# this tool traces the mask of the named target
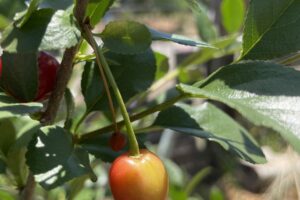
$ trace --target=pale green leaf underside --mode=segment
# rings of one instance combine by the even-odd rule
[[[191,86],[181,84],[177,87],[180,91],[193,97],[207,98],[222,102],[239,111],[245,117],[257,125],[261,125],[272,128],[280,133],[296,150],[300,151],[300,92],[299,88],[300,82],[300,72],[276,64],[265,62],[247,62],[245,63],[235,64],[224,67],[203,81]]]
[[[149,28],[150,34],[151,32],[152,40],[164,40],[173,42],[184,45],[191,46],[199,47],[212,48],[216,48],[211,45],[205,42],[197,40],[194,40],[181,35],[173,34],[166,33],[162,32]]]
[[[154,125],[172,129],[179,132],[207,139],[218,143],[225,149],[237,156],[251,163],[264,163],[265,159],[263,154],[258,145],[248,132],[241,126],[225,113],[210,103],[205,103],[197,107],[184,104],[178,104],[165,110],[160,112],[154,124]]]

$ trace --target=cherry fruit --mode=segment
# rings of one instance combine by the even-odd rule
[[[168,191],[168,176],[165,168],[161,160],[154,154],[147,150],[143,149],[144,150],[140,150],[140,155],[136,156],[131,156],[127,153],[123,154],[116,159],[112,164],[110,171],[109,178],[111,190],[115,200],[166,200]]]

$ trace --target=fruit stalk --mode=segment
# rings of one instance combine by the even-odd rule
[[[95,40],[88,24],[87,24],[83,26],[86,38],[91,45],[95,52],[96,56],[96,60],[99,67],[102,67],[105,72],[111,87],[112,87],[114,93],[118,103],[120,107],[121,112],[124,119],[128,137],[129,145],[129,152],[131,156],[135,156],[139,155],[139,148],[138,144],[133,128],[131,124],[130,118],[121,94],[115,80],[107,62],[101,50],[98,46]]]

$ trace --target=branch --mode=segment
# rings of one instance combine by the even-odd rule
[[[50,97],[48,104],[48,106],[40,122],[44,125],[49,125],[53,123],[54,123],[55,118],[61,101],[64,95],[65,89],[66,91],[67,84],[71,76],[73,67],[73,61],[74,59],[79,45],[76,45],[76,46],[66,49],[58,72],[57,79],[55,84],[55,88]]]

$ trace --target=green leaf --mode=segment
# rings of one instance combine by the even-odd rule
[[[191,65],[197,65],[202,64],[207,61],[218,58],[228,55],[233,54],[241,50],[241,43],[237,40],[237,36],[233,35],[224,38],[220,38],[214,42],[212,42],[213,46],[217,47],[215,48],[217,49],[209,48],[202,49],[191,54],[180,63],[180,67],[185,67]]]
[[[195,0],[186,0],[187,3],[190,8],[193,12],[194,13],[197,27],[199,33],[201,38],[205,41],[212,41],[218,38],[218,33],[215,25],[211,19],[209,17],[209,9],[203,4]]]
[[[4,190],[0,190],[0,199],[7,200],[14,200],[17,198],[14,196],[8,192]]]
[[[175,131],[207,139],[219,143],[224,148],[240,158],[252,163],[264,163],[265,161],[264,155],[255,141],[248,132],[225,113],[216,107],[209,103],[205,103],[197,107],[183,104],[178,104],[165,110],[160,112],[153,125],[171,129]]]
[[[29,5],[29,6],[26,11],[22,17],[22,19],[18,22],[17,23],[17,27],[19,27],[19,28],[23,26],[29,19],[33,12],[37,10],[38,6],[39,6],[40,0],[31,0],[30,4]]]
[[[157,69],[156,71],[155,80],[157,80],[163,77],[169,70],[169,61],[168,57],[160,53],[156,52],[155,53],[155,57]]]
[[[19,28],[13,23],[4,30],[1,41],[1,47],[6,51],[10,53],[16,53],[20,52],[21,53],[34,52],[38,51],[40,45],[48,25],[51,20],[52,16],[54,15],[54,11],[50,9],[44,9],[33,12],[27,24]]]
[[[67,110],[66,114],[67,114],[65,122],[65,128],[68,129],[72,127],[73,117],[75,107],[75,103],[74,98],[72,94],[70,89],[68,88],[67,88],[64,94],[66,106],[66,110]]]
[[[261,125],[272,128],[277,131],[298,151],[300,151],[300,120],[296,120],[300,118],[300,91],[298,87],[300,84],[300,72],[293,69],[287,68],[273,63],[254,61],[230,65],[222,68],[202,82],[197,83],[193,86],[179,85],[178,89],[184,93],[194,97],[207,98],[222,102],[239,111],[245,117],[257,125]]]
[[[97,23],[101,21],[101,20],[105,14],[109,9],[111,7],[115,0],[90,0],[87,8],[86,15],[89,17],[91,26],[94,27]]]
[[[222,23],[225,29],[228,33],[232,33],[237,32],[239,31],[242,25],[244,20],[245,10],[245,4],[243,0],[223,0],[221,4]]]
[[[4,174],[6,171],[6,165],[4,161],[0,159],[0,174]]]
[[[37,56],[37,52],[25,53],[9,53],[4,50],[2,57],[3,64],[2,71],[2,75],[0,81],[1,87],[11,95],[20,101],[23,102],[33,101],[37,97],[38,83],[38,75]]]
[[[147,52],[141,53],[137,55],[126,55],[111,53],[107,53],[105,57],[115,62],[110,67],[118,85],[121,93],[123,97],[124,101],[128,101],[132,97],[140,92],[145,91],[153,82],[155,78],[156,69],[155,62],[155,58],[152,51],[148,50]],[[106,94],[100,74],[98,67],[95,63],[87,63],[84,70],[81,86],[82,86],[82,92],[84,96],[88,111],[99,110],[108,110],[108,103]]]
[[[8,96],[1,92],[0,93],[0,119],[8,118],[13,117],[19,117],[25,115],[34,113],[40,111],[42,108],[42,104],[40,103],[20,103],[16,102],[16,100],[11,97]]]
[[[243,39],[243,46],[242,59],[271,59],[285,55],[300,50],[300,39],[299,35],[300,29],[300,17],[299,19],[300,2],[296,0],[283,0],[279,1],[267,0],[262,1],[260,0],[251,0],[249,9],[245,25]]]
[[[6,166],[9,171],[11,175],[13,175],[15,181],[18,186],[22,186],[26,184],[27,177],[29,172],[27,167],[25,163],[25,155],[29,141],[31,140],[32,136],[39,127],[40,126],[39,122],[30,119],[26,117],[19,117],[17,118],[11,118],[0,121],[1,134],[0,135],[0,148],[5,156],[5,160]]]
[[[60,10],[55,12],[54,10],[50,9],[41,9],[32,13],[28,22],[19,28],[13,24],[6,28],[3,33],[3,37],[1,40],[1,45],[4,50],[11,53],[16,53],[35,52],[39,50],[52,50],[59,49],[68,48],[75,45],[79,40],[80,36],[80,32],[77,28],[74,21],[73,16],[69,11],[64,11]]]
[[[38,131],[34,137],[34,139],[30,142],[26,156],[28,166],[35,176],[37,182],[39,182],[42,187],[48,190],[56,187],[74,178],[90,173],[91,169],[89,165],[89,160],[87,152],[80,148],[74,148],[72,141],[72,137],[70,133],[63,129],[59,127],[55,126],[50,126],[46,127],[43,127]]]
[[[109,133],[104,133],[106,134],[102,134],[94,138],[85,140],[84,143],[81,144],[83,148],[89,152],[91,154],[105,162],[112,162],[119,156],[123,153],[128,150],[128,147],[127,147],[122,150],[118,152],[113,151],[109,145],[109,141],[111,137],[111,134]]]
[[[76,45],[79,41],[81,33],[79,29],[77,27],[75,23],[75,20],[72,14],[72,9],[68,11],[64,11],[60,10],[56,11],[48,25],[39,49],[42,50],[51,50],[69,48]]]
[[[140,23],[133,21],[129,21],[122,20],[118,21],[114,21],[107,24],[104,30],[101,34],[101,37],[103,41],[105,46],[110,50],[116,53],[125,54],[136,54],[144,52],[150,48],[151,42],[151,35],[147,27]]]
[[[196,40],[191,39],[184,36],[179,35],[175,34],[171,34],[162,32],[160,32],[156,30],[149,28],[150,34],[151,32],[152,40],[162,40],[171,41],[180,44],[190,46],[200,47],[209,48],[216,48],[211,45],[207,43],[202,41]]]

